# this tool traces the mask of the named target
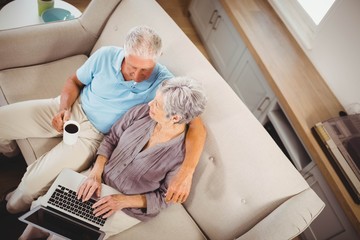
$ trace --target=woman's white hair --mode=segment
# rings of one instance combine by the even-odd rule
[[[161,54],[162,45],[162,41],[160,37],[154,30],[149,27],[145,26],[138,26],[131,29],[125,38],[125,42],[124,46],[125,56],[132,55],[147,59],[153,59],[155,62]]]
[[[189,123],[193,119],[198,116],[204,111],[207,101],[203,88],[200,82],[196,80],[189,77],[176,77],[169,80],[163,81],[159,89],[163,97],[164,105],[164,109],[169,119],[171,116],[178,115],[181,119],[176,123]]]

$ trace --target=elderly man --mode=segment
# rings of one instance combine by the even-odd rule
[[[114,47],[104,47],[95,52],[66,82],[60,96],[53,99],[33,100],[0,107],[0,152],[7,156],[11,156],[17,149],[14,140],[32,137],[48,138],[61,136],[62,129],[65,121],[72,119],[80,122],[81,130],[77,143],[72,146],[60,143],[29,166],[17,189],[7,195],[7,210],[11,213],[16,213],[27,210],[34,199],[46,192],[51,183],[63,168],[70,168],[80,172],[88,168],[104,135],[108,133],[112,125],[129,109],[138,104],[149,102],[154,98],[157,88],[162,81],[173,77],[166,67],[156,62],[161,53],[161,39],[155,31],[145,26],[140,26],[132,29],[126,36],[124,48]],[[190,123],[188,132],[186,136],[186,155],[182,165],[170,184],[167,194],[167,201],[180,202],[185,201],[190,190],[192,175],[199,159],[204,145],[206,132],[200,119],[196,118]]]

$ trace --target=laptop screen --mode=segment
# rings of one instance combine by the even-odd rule
[[[104,234],[100,231],[93,229],[68,218],[64,217],[41,206],[38,206],[19,218],[23,221],[34,226],[65,237],[69,239],[95,240],[99,240],[103,238]]]

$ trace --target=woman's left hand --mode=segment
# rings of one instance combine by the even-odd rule
[[[103,215],[102,218],[107,218],[112,215],[115,211],[120,210],[129,206],[128,200],[126,195],[119,194],[116,194],[112,195],[106,196],[102,198],[94,204],[93,205],[94,210],[93,212],[97,217]]]

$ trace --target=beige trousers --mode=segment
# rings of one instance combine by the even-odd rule
[[[81,129],[77,143],[71,146],[65,144],[61,142],[51,150],[40,157],[33,163],[29,165],[17,189],[7,195],[7,208],[10,213],[18,213],[29,209],[32,201],[45,193],[53,181],[63,168],[70,168],[76,171],[81,171],[89,167],[93,160],[97,149],[104,135],[98,131],[89,121],[83,111],[80,102],[76,101],[72,107],[72,111],[71,119],[78,121]],[[15,149],[16,152],[16,144],[14,140],[18,139],[33,138],[47,138],[58,137],[63,134],[58,132],[51,126],[53,116],[59,111],[60,97],[52,99],[44,99],[21,102],[0,107],[0,152],[10,156]]]

